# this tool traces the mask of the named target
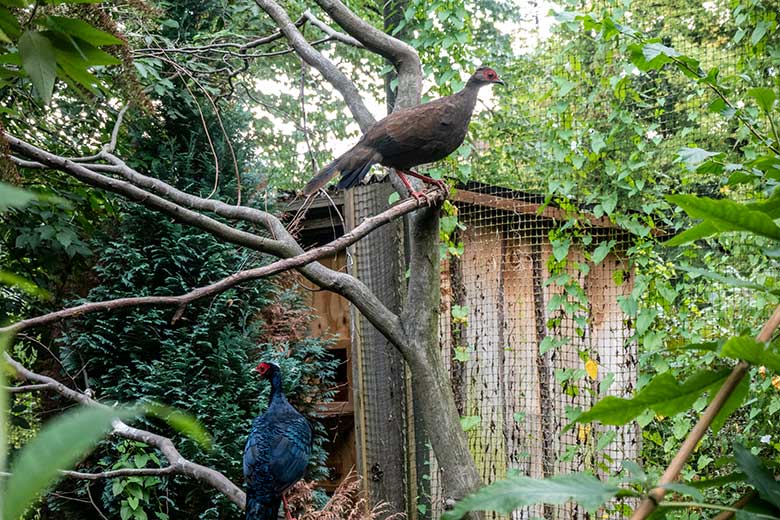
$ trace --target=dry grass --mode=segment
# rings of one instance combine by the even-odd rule
[[[407,517],[401,513],[388,514],[390,510],[390,505],[386,503],[381,503],[371,508],[361,486],[361,480],[354,471],[346,476],[323,509],[317,510],[314,505],[312,493],[314,487],[314,483],[301,481],[296,484],[288,493],[288,501],[293,517],[299,520],[376,520],[380,518],[387,520],[401,520]]]

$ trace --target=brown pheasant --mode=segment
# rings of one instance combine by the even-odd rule
[[[408,175],[419,178],[425,182],[444,188],[445,183],[410,170],[414,166],[439,161],[454,151],[463,143],[477,99],[480,87],[496,83],[505,85],[492,68],[481,67],[476,70],[462,90],[452,95],[412,107],[398,110],[372,125],[354,147],[327,165],[305,186],[303,192],[307,197],[324,186],[336,175],[342,176],[336,188],[346,189],[357,185],[368,173],[373,164],[378,164],[394,169],[413,197],[428,202],[423,193],[414,190],[406,177]]]

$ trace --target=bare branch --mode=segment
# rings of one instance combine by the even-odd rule
[[[3,387],[4,390],[10,393],[22,393],[38,391],[46,390],[53,388],[48,384],[34,384],[32,385],[27,385],[7,387]]]
[[[143,476],[155,476],[171,474],[177,472],[175,467],[170,465],[159,468],[127,468],[97,473],[82,472],[66,470],[60,471],[64,475],[73,478],[93,480],[122,477]]]
[[[349,34],[362,43],[367,49],[384,57],[394,64],[398,72],[398,95],[396,101],[396,107],[404,107],[416,105],[420,102],[422,86],[422,69],[418,53],[413,47],[375,27],[356,15],[339,0],[316,0],[319,6],[340,26]]]
[[[274,20],[297,53],[301,58],[320,72],[343,97],[350,111],[364,133],[375,121],[374,116],[370,113],[354,83],[329,60],[316,50],[304,37],[291,21],[286,11],[273,0],[255,0],[258,5]]]
[[[17,332],[25,329],[91,313],[131,307],[157,305],[178,305],[181,311],[189,303],[203,298],[221,293],[241,283],[272,275],[287,270],[304,266],[316,260],[345,249],[378,228],[401,216],[417,209],[422,203],[415,199],[409,198],[382,213],[367,219],[348,233],[327,244],[292,257],[277,261],[262,267],[241,271],[212,284],[198,288],[180,296],[160,296],[132,297],[88,303],[20,321],[4,327],[0,327],[0,333]],[[428,193],[433,201],[441,201],[444,197],[443,192],[432,188]]]
[[[174,469],[158,468],[174,473],[192,477],[210,485],[222,493],[242,509],[245,507],[245,493],[220,472],[193,462],[183,457],[170,439],[150,432],[132,427],[119,420],[112,422],[113,428],[112,434],[138,441],[159,449],[169,462],[169,467]],[[106,406],[86,395],[73,390],[52,378],[31,371],[4,352],[5,361],[14,371],[17,379],[45,384],[64,397],[87,406]],[[88,478],[79,475],[90,475],[77,472],[71,472],[78,474],[80,478]]]
[[[118,134],[120,128],[125,114],[129,106],[130,105],[124,105],[121,109],[118,114],[113,128],[111,133],[110,140],[108,144],[104,145],[103,151],[113,153],[116,148],[117,144]]]
[[[363,44],[353,37],[335,30],[315,16],[308,8],[303,14],[302,17],[310,21],[312,25],[316,26],[318,28],[332,39],[358,48],[364,48]]]

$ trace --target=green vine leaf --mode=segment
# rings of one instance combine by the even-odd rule
[[[621,494],[621,489],[615,485],[603,482],[588,474],[573,474],[536,480],[525,476],[517,476],[495,482],[458,502],[454,508],[442,514],[442,520],[458,520],[471,511],[491,511],[508,514],[518,508],[534,504],[562,504],[572,500],[582,505],[585,509],[592,511],[611,499]]]
[[[567,426],[566,430],[570,429],[576,423],[581,423],[597,421],[607,425],[622,425],[626,424],[649,409],[662,416],[671,416],[689,409],[698,398],[706,392],[714,392],[722,385],[729,373],[728,369],[716,371],[703,370],[696,373],[680,384],[668,371],[656,376],[649,382],[631,399],[620,398],[613,396],[608,396],[596,403],[593,407],[576,418],[574,422]]]
[[[54,47],[48,38],[39,32],[26,30],[18,42],[18,47],[22,62],[22,66],[32,82],[39,98],[46,104],[50,103],[56,76],[56,63]]]
[[[690,217],[704,219],[716,227],[717,232],[736,231],[747,231],[776,240],[780,240],[780,229],[766,213],[755,211],[742,204],[726,199],[717,200],[705,197],[698,197],[691,195],[668,195],[666,200],[683,208]]]

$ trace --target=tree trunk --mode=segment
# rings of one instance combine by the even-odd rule
[[[406,359],[411,369],[414,394],[425,398],[425,405],[420,407],[427,433],[436,456],[446,497],[458,499],[474,491],[482,484],[467,442],[466,434],[462,429],[448,374],[441,355],[439,344],[440,273],[439,244],[439,208],[428,208],[417,211],[410,219],[410,278],[407,300],[402,318],[409,342]],[[471,514],[473,519],[482,518],[481,514]]]

